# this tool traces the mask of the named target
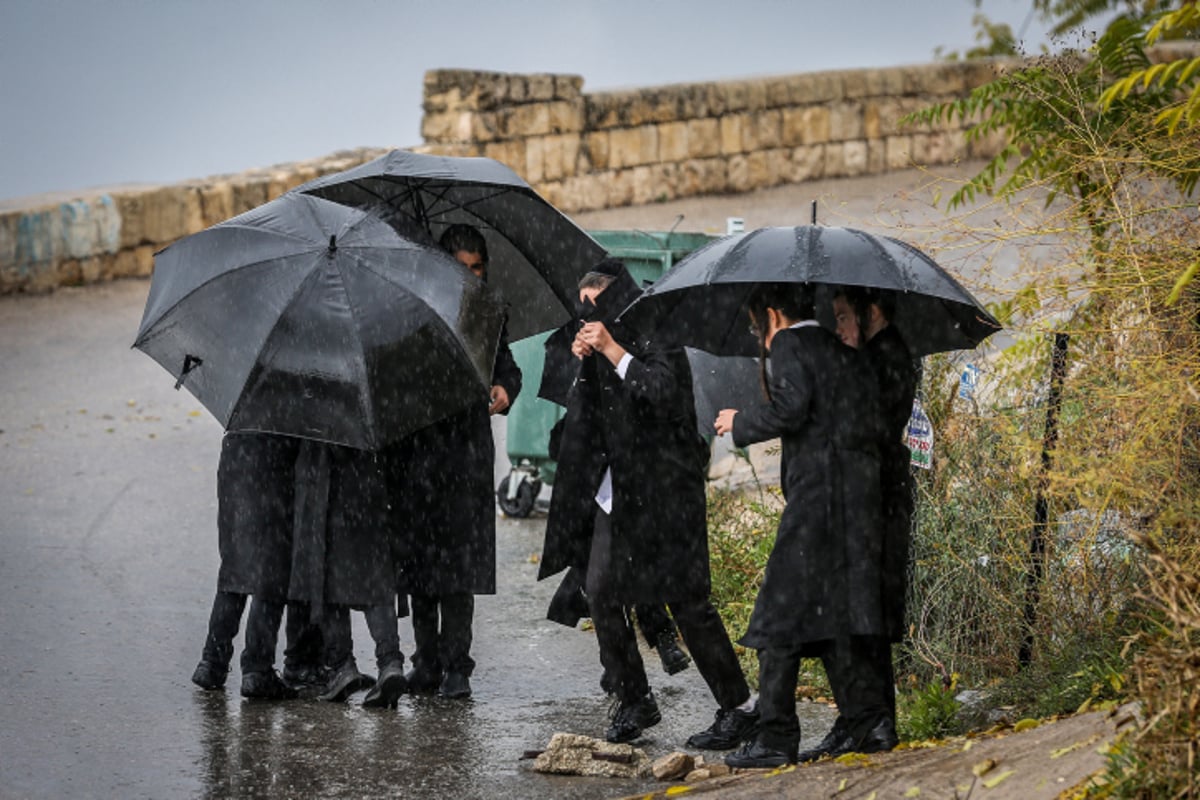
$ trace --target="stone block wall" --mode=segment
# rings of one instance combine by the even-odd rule
[[[898,123],[904,115],[932,104],[951,100],[992,79],[1008,62],[975,61],[889,68],[835,71],[591,93],[582,93],[583,78],[572,75],[528,75],[458,70],[434,70],[426,73],[424,87],[423,151],[450,155],[491,157],[504,162],[531,183],[545,198],[566,211],[588,210],[710,193],[742,192],[813,179],[862,175],[993,155],[1004,142],[997,136],[967,144],[961,123],[945,124],[934,129],[908,130]]]
[[[150,276],[155,252],[178,239],[256,207],[311,179],[354,166],[383,154],[387,149],[363,149],[336,153],[329,157],[174,184],[117,189],[110,192],[85,193],[58,200],[37,201],[0,211],[0,293],[39,291],[121,277]]]

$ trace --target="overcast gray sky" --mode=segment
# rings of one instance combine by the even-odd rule
[[[821,70],[929,62],[936,46],[961,50],[973,44],[972,0],[425,0],[0,0],[0,198],[131,182],[167,182],[325,155],[339,149],[362,146],[406,146],[418,144],[423,71],[439,67],[582,74],[587,90]],[[1027,18],[1031,0],[983,0],[982,12],[1019,30]],[[1025,32],[1029,50],[1039,47],[1045,35],[1035,20]]]

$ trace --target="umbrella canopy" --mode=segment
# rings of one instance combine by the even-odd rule
[[[404,239],[387,224],[363,212],[306,195],[290,194],[177,242],[156,255],[152,283],[134,347],[143,350],[178,379],[229,430],[273,432],[374,450],[474,403],[485,404],[504,312],[492,290],[440,249]]]
[[[510,305],[508,331],[512,341],[560,326],[571,318],[580,277],[607,253],[593,238],[542,198],[512,170],[493,159],[443,157],[396,150],[366,164],[312,181],[294,190],[374,212],[404,234],[436,242],[446,228],[459,222],[474,226],[484,235],[489,251],[488,279]]]
[[[973,348],[1002,326],[952,277],[919,249],[893,238],[842,227],[800,226],[767,228],[719,239],[685,257],[620,315],[620,319],[642,330],[654,330],[655,336],[717,354],[751,356],[759,354],[757,338],[749,332],[744,303],[755,286],[764,283],[816,283],[824,287],[818,294],[818,316],[832,320],[831,302],[834,287],[842,285],[879,288],[896,292],[896,311],[891,322],[898,328],[914,357],[947,350]]]

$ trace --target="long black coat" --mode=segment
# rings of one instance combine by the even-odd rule
[[[879,515],[879,419],[877,391],[873,377],[858,352],[842,344],[833,333],[814,325],[780,331],[773,340],[770,355],[772,403],[738,411],[733,420],[733,442],[740,447],[781,436],[782,440],[781,477],[786,504],[748,629],[741,641],[747,647],[801,647],[847,635],[881,636],[884,632],[881,592],[882,539]]]
[[[583,360],[578,379],[569,392],[539,578],[544,579],[570,567],[587,568],[595,516],[599,509],[594,499],[606,467],[611,467],[613,487],[610,551],[606,554],[612,569],[611,598],[625,604],[668,602],[708,597],[710,590],[705,494],[706,444],[697,432],[689,363],[682,348],[661,350],[634,340],[631,333],[610,325],[610,332],[634,357],[623,381],[605,357],[597,353]],[[632,280],[619,279],[599,297],[620,311]]]
[[[256,595],[272,600],[286,600],[291,566],[295,464],[301,440],[276,434],[252,433],[230,433],[223,438],[217,476],[219,549],[221,558],[217,587],[220,591]]]
[[[901,335],[892,325],[878,332],[867,343],[864,350],[878,383],[883,424],[880,448],[884,535],[883,548],[883,597],[886,633],[893,642],[904,639],[907,589],[907,577],[911,546],[911,520],[913,509],[913,491],[909,449],[904,439],[912,409],[918,377],[912,357]]]
[[[397,587],[400,593],[433,596],[455,593],[495,594],[495,504],[493,486],[495,447],[486,403],[482,403],[444,419],[413,434],[385,451],[389,464],[390,493],[396,506],[396,535],[402,546]],[[522,377],[503,332],[493,372],[493,385],[504,386],[511,404],[521,392]]]
[[[297,464],[295,540],[289,598],[313,604],[314,615],[327,604],[358,606],[394,604],[400,544],[394,537],[393,509],[388,493],[384,454],[310,441],[303,442]]]

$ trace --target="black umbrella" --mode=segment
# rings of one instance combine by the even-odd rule
[[[473,403],[485,404],[504,311],[492,290],[440,249],[406,240],[385,223],[363,212],[306,195],[290,194],[171,245],[156,256],[152,284],[134,346],[150,355],[194,394],[228,430],[275,432],[374,450]]]
[[[509,304],[508,331],[512,341],[560,326],[571,318],[581,276],[607,254],[595,240],[542,198],[512,170],[493,159],[443,157],[396,150],[366,164],[309,182],[295,190],[374,212],[408,236],[421,236],[435,242],[449,225],[463,223],[477,227],[486,239],[489,253],[488,277]]]
[[[758,355],[758,341],[749,331],[744,304],[755,285],[766,283],[821,283],[818,299],[818,315],[830,323],[833,288],[840,285],[881,288],[896,291],[896,309],[893,320],[914,356],[974,347],[1002,326],[954,278],[918,249],[893,238],[842,227],[801,226],[768,228],[720,239],[690,254],[644,292],[619,318],[641,330],[655,330],[655,337],[722,355]]]

